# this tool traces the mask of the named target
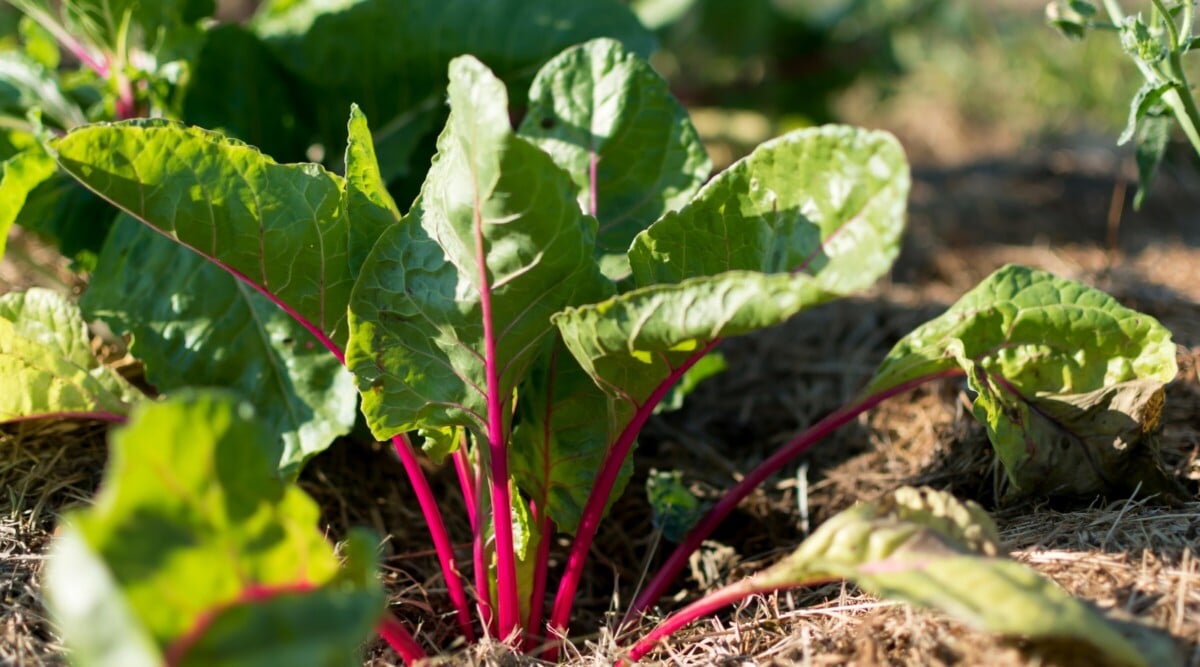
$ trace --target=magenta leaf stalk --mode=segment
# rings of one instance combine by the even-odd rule
[[[885,400],[933,380],[964,375],[958,367],[912,379],[844,406],[828,415],[801,433],[765,460],[722,496],[720,500],[689,533],[685,539],[668,558],[635,601],[624,619],[628,622],[657,602],[687,563],[689,558],[746,496],[796,457],[839,428]]]
[[[534,577],[530,594],[530,611],[526,626],[527,630],[524,646],[526,652],[532,651],[544,633],[543,620],[545,593],[547,584],[549,552],[554,530],[554,524],[543,507],[535,507],[539,539],[535,562]]]
[[[400,657],[406,665],[414,666],[428,659],[428,655],[412,635],[391,612],[387,612],[377,627],[377,632]]]
[[[642,427],[657,405],[679,379],[698,361],[719,343],[721,339],[715,339],[689,357],[664,380],[637,409],[634,416],[621,433],[606,455],[600,471],[587,501],[569,553],[564,574],[557,592],[550,620],[551,629],[566,633],[576,593],[590,547],[623,463]]]
[[[469,613],[469,607],[463,584],[456,566],[451,542],[435,498],[408,439],[403,434],[393,437],[393,445],[407,473],[428,527],[450,596],[456,610],[456,617],[461,631],[468,641],[474,641],[474,632]]]
[[[459,445],[452,455],[456,473],[458,477],[464,500],[464,504],[467,512],[470,526],[473,532],[478,530],[476,506],[476,487],[469,455],[465,441],[460,440]]]
[[[488,414],[488,446],[490,455],[492,510],[495,538],[498,621],[501,640],[506,640],[520,629],[519,596],[517,581],[507,458],[507,448],[504,430],[504,409],[506,402],[501,395],[496,347],[496,334],[492,315],[491,292],[487,267],[480,207],[477,201],[475,208],[475,238],[480,276],[480,300],[484,329],[485,367]]]

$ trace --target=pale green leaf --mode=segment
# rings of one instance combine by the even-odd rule
[[[0,163],[0,259],[4,255],[8,233],[23,207],[30,192],[38,185],[52,176],[57,169],[52,158],[39,148],[35,146],[18,153]]]
[[[505,416],[515,388],[538,352],[545,348],[553,331],[549,316],[605,282],[591,258],[596,222],[579,212],[570,178],[543,152],[511,131],[504,85],[476,59],[465,56],[452,62],[450,92],[451,116],[418,201],[400,223],[386,230],[366,262],[351,304],[351,339],[346,362],[357,377],[367,420],[377,439],[419,428],[465,426],[480,434],[487,433],[486,363],[496,366]],[[494,328],[495,358],[486,359],[485,324],[481,295],[487,290]]]
[[[0,377],[4,377],[8,387],[0,393],[0,422],[29,418],[71,415],[93,415],[112,418],[127,414],[130,405],[141,398],[141,394],[113,370],[101,364],[92,353],[89,334],[77,307],[58,294],[48,290],[36,288],[25,292],[13,292],[0,297]]]
[[[346,340],[346,307],[353,284],[353,268],[348,255],[351,235],[342,204],[344,180],[313,164],[277,164],[252,147],[218,134],[165,121],[149,120],[83,127],[54,142],[60,165],[88,187],[137,218],[234,273],[287,306],[338,347]]]
[[[53,545],[44,583],[47,601],[77,665],[161,664],[168,659],[175,664],[225,664],[266,665],[277,656],[288,655],[288,664],[310,665],[355,664],[355,649],[366,637],[383,609],[384,598],[376,580],[362,575],[373,559],[369,536],[353,535],[344,568],[318,528],[319,507],[296,486],[274,480],[268,433],[256,425],[251,408],[216,394],[196,394],[142,407],[112,439],[110,460],[100,492],[93,507],[67,515],[61,538]]]
[[[834,578],[850,579],[866,590],[888,599],[895,599],[942,611],[977,629],[1020,638],[1066,642],[1090,648],[1114,665],[1181,665],[1170,638],[1144,628],[1130,630],[1111,621],[1093,607],[1075,599],[1025,565],[997,556],[997,532],[988,515],[974,503],[961,503],[945,492],[905,487],[877,502],[862,504],[839,514],[820,526],[792,555],[742,585],[747,591],[770,590]]]
[[[628,253],[638,286],[667,283],[734,270],[762,271],[767,273],[796,272],[810,275],[829,292],[844,295],[867,288],[889,269],[898,252],[910,181],[907,162],[900,144],[888,133],[838,126],[800,130],[768,142],[714,178],[679,212],[670,212],[637,237]]]
[[[600,221],[596,252],[599,259],[624,258],[632,238],[668,210],[676,210],[688,202],[708,176],[711,164],[685,109],[671,95],[665,81],[642,59],[613,39],[598,39],[562,52],[540,70],[531,87],[529,107],[519,133],[547,151],[570,174],[578,189],[580,205]],[[628,274],[628,265],[620,272],[607,274],[616,281]]]
[[[131,352],[144,363],[147,380],[161,392],[169,393],[188,386],[209,386],[231,389],[254,405],[262,425],[283,445],[276,462],[283,474],[295,474],[304,461],[350,430],[356,415],[356,396],[351,375],[309,332],[259,293],[195,253],[167,239],[124,215],[112,232],[99,261],[104,270],[95,274],[81,304],[91,317],[103,318],[114,331],[132,333]]]
[[[915,329],[892,349],[861,396],[868,396],[957,368],[966,374],[976,395],[976,414],[986,425],[1015,492],[1063,492],[1084,494],[1135,485],[1140,480],[1160,488],[1165,480],[1137,462],[1157,424],[1163,385],[1173,379],[1178,368],[1170,332],[1152,317],[1124,307],[1107,294],[1077,282],[1019,266],[1006,266],[993,273],[941,316]],[[1133,466],[1143,474],[1130,476]]]
[[[366,118],[358,107],[353,105],[347,129],[348,141],[345,155],[346,173],[346,198],[345,209],[349,224],[350,241],[349,245],[350,263],[356,278],[371,249],[385,230],[399,221],[401,214],[387,189],[380,172],[373,142]]]

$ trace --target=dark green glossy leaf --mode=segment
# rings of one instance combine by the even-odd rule
[[[259,428],[249,407],[215,394],[195,394],[144,407],[112,439],[110,462],[95,506],[69,515],[53,548],[44,583],[47,601],[77,665],[111,666],[185,664],[268,665],[286,655],[290,665],[357,665],[355,653],[383,609],[384,597],[370,570],[374,559],[371,538],[355,533],[346,551],[348,562],[342,567],[317,526],[320,508],[297,487],[274,480],[269,433]]]
[[[564,51],[541,68],[530,89],[530,105],[519,132],[547,151],[570,174],[578,189],[580,206],[601,221],[596,253],[610,278],[622,279],[629,271],[625,256],[633,237],[668,210],[676,210],[688,202],[708,176],[711,164],[685,109],[671,95],[665,81],[642,59],[613,39],[598,39]]]
[[[34,188],[29,194],[16,220],[17,225],[36,233],[57,245],[59,253],[73,261],[73,268],[78,271],[88,271],[96,269],[96,259],[117,214],[109,204],[65,173],[57,172]]]
[[[1135,484],[1124,467],[1157,424],[1156,392],[1176,375],[1175,346],[1168,331],[1152,317],[1124,307],[1101,291],[1036,270],[1011,265],[999,269],[962,298],[943,315],[917,328],[894,347],[861,395],[866,396],[953,368],[962,368],[978,395],[976,406],[1016,492],[1054,492],[1093,493],[1110,487],[1109,481]],[[1093,423],[1090,418],[1102,418],[1105,423]]]
[[[655,44],[652,36],[623,4],[610,0],[494,0],[483,4],[474,0],[346,0],[333,4],[319,0],[268,2],[256,18],[255,29],[271,46],[282,63],[307,85],[307,94],[313,105],[322,142],[327,146],[340,145],[344,109],[357,102],[376,125],[375,139],[385,182],[409,175],[424,160],[413,153],[421,138],[435,128],[443,113],[447,66],[452,58],[469,52],[488,65],[516,91],[524,91],[537,67],[564,48],[600,35],[621,39],[634,51],[647,57]]]
[[[88,331],[77,307],[58,294],[48,290],[36,288],[25,292],[14,292],[0,296],[0,377],[4,378],[5,387],[0,393],[0,422],[36,417],[93,415],[110,419],[124,415],[142,395],[113,370],[101,364],[92,353]]]
[[[462,57],[451,64],[450,104],[453,111],[419,199],[401,222],[386,231],[367,260],[350,306],[352,334],[346,362],[357,376],[366,417],[377,439],[419,428],[465,426],[486,434],[487,419],[485,322],[481,294],[489,293],[495,345],[500,400],[506,404],[537,353],[545,348],[553,331],[549,316],[583,294],[595,294],[593,285],[606,283],[591,258],[596,224],[580,212],[570,178],[544,152],[511,132],[504,85],[473,57]],[[486,266],[486,280],[481,275],[481,262]]]
[[[262,426],[283,446],[276,463],[284,474],[295,474],[306,458],[326,448],[335,437],[349,432],[355,418],[356,398],[352,378],[332,355],[306,330],[266,298],[210,262],[124,215],[112,232],[99,261],[104,270],[95,273],[82,303],[89,316],[103,318],[115,331],[132,333],[131,352],[144,363],[147,380],[161,392],[169,393],[188,386],[210,386],[230,389],[254,404]]]
[[[279,159],[292,161],[304,159],[311,135],[305,115],[308,106],[295,94],[295,86],[267,48],[254,34],[238,24],[225,24],[206,32],[204,45],[192,67],[183,107],[183,119],[198,126],[221,131],[242,140]]]

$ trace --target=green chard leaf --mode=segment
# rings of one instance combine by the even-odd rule
[[[416,428],[469,427],[478,435],[487,433],[486,364],[496,365],[502,399],[507,405],[536,355],[549,347],[553,332],[549,316],[583,295],[592,295],[607,283],[592,260],[596,222],[580,212],[571,180],[544,152],[511,132],[504,84],[472,56],[454,59],[450,68],[450,119],[439,141],[439,151],[417,202],[400,223],[387,229],[368,258],[350,304],[351,337],[346,362],[357,377],[369,426],[379,439]],[[482,295],[485,290],[490,300],[496,357],[487,359]]]
[[[219,134],[164,121],[146,120],[83,127],[52,143],[61,166],[76,179],[122,209],[252,285],[301,320],[323,342],[340,352],[347,338],[346,308],[357,270],[351,261],[351,246],[361,245],[362,230],[355,229],[346,215],[344,179],[312,164],[278,164],[252,147]]]
[[[941,316],[917,328],[892,349],[861,396],[875,395],[914,380],[957,368],[963,371],[975,393],[975,415],[985,424],[1012,486],[1009,494],[1047,493],[1084,494],[1132,489],[1140,481],[1146,490],[1171,491],[1171,483],[1153,464],[1152,440],[1163,402],[1163,385],[1173,379],[1178,368],[1170,332],[1152,317],[1124,307],[1107,294],[1082,284],[1024,267],[1006,266],[993,273]]]
[[[905,487],[878,502],[862,504],[838,514],[820,526],[792,555],[752,578],[734,585],[748,593],[796,586],[831,579],[849,579],[873,594],[939,610],[980,630],[1037,640],[1054,640],[1089,648],[1112,664],[1136,666],[1181,664],[1170,639],[1145,627],[1117,624],[1087,604],[1074,598],[1027,566],[999,557],[997,530],[988,515],[973,502],[962,503],[943,491]]]
[[[144,363],[147,380],[161,392],[169,393],[192,385],[229,388],[253,403],[263,426],[283,448],[275,460],[283,474],[294,474],[307,458],[327,447],[335,437],[349,432],[355,419],[356,397],[352,378],[312,335],[268,299],[204,258],[124,215],[113,229],[98,262],[105,270],[95,273],[81,304],[91,317],[103,318],[115,331],[132,333],[131,352]]]
[[[668,210],[676,210],[688,202],[708,176],[712,165],[685,109],[672,97],[664,80],[641,58],[612,39],[598,39],[563,51],[540,70],[530,89],[528,109],[519,133],[547,151],[573,177],[581,207],[601,221],[595,252],[610,279],[619,280],[630,273],[626,253],[633,238]]]
[[[765,144],[703,187],[692,201],[678,212],[669,212],[635,239],[629,253],[637,289],[593,305],[567,309],[554,317],[567,347],[612,400],[612,421],[625,425],[637,410],[661,398],[670,383],[719,339],[773,326],[806,309],[865,288],[889,269],[898,251],[909,181],[907,164],[897,141],[888,134],[836,127],[799,131]]]
[[[64,94],[54,71],[23,53],[12,51],[0,52],[0,113],[23,118],[29,109],[39,109],[46,119],[65,130],[82,125],[87,122],[84,112]]]
[[[544,508],[560,531],[573,534],[577,528],[596,476],[610,444],[619,434],[622,425],[611,423],[602,416],[609,400],[558,339],[551,354],[539,359],[518,391],[520,398],[510,449],[511,473],[519,486],[538,508]],[[610,506],[621,494],[633,473],[632,459],[626,458],[608,502]]]
[[[191,394],[139,409],[125,428],[113,434],[110,462],[95,506],[66,516],[43,579],[47,601],[77,665],[135,667],[142,665],[358,665],[355,652],[384,610],[384,597],[373,574],[375,555],[371,536],[352,533],[343,552],[347,563],[342,566],[318,528],[319,507],[296,486],[273,480],[269,433],[257,426],[251,408],[218,394]]]
[[[341,118],[327,113],[357,102],[380,124],[376,137],[384,181],[405,177],[424,157],[414,152],[443,116],[447,66],[452,58],[468,52],[489,65],[516,91],[523,91],[536,68],[564,48],[595,37],[608,36],[622,40],[632,50],[648,58],[655,40],[624,4],[610,0],[494,0],[484,3],[471,0],[340,0],[277,0],[264,4],[253,25],[284,66],[306,85],[306,94],[313,103],[319,135],[325,146],[340,141]]]
[[[702,517],[704,509],[699,499],[683,484],[681,472],[677,470],[661,471],[651,469],[646,482],[647,497],[653,514],[652,521],[654,527],[662,532],[663,537],[672,542],[680,542]]]
[[[57,169],[53,159],[37,146],[22,151],[0,163],[0,259],[4,255],[8,233],[24,206],[30,192],[42,182],[52,177]]]
[[[141,398],[141,394],[113,370],[101,364],[92,353],[88,331],[78,308],[60,295],[49,290],[36,288],[25,292],[14,292],[0,296],[0,375],[8,384],[7,389],[0,392],[0,422],[41,417],[94,416],[106,419],[117,419],[128,413],[129,406]]]

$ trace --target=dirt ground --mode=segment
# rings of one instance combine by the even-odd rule
[[[712,499],[775,448],[840,404],[858,389],[893,343],[1006,262],[1023,263],[1087,282],[1162,320],[1179,346],[1180,376],[1169,388],[1161,441],[1164,464],[1195,493],[1200,476],[1200,388],[1200,215],[1200,175],[1184,158],[1169,164],[1145,210],[1135,214],[1129,208],[1131,164],[1102,141],[1080,139],[1053,146],[947,163],[901,125],[897,127],[916,164],[907,243],[891,277],[864,296],[818,309],[779,328],[724,344],[730,370],[697,390],[683,410],[652,421],[636,455],[636,478],[603,527],[579,599],[571,664],[609,664],[616,653],[613,633],[599,630],[630,602],[642,573],[665,554],[649,523],[642,485],[649,468],[679,468],[698,495]],[[970,415],[964,385],[950,380],[891,400],[835,435],[747,500],[705,548],[664,606],[671,608],[705,590],[746,575],[791,550],[813,526],[859,499],[872,499],[902,484],[929,484],[981,502],[994,513],[1008,550],[1072,592],[1113,613],[1152,624],[1175,637],[1187,665],[1200,664],[1200,501],[1169,507],[1144,496],[997,506],[994,491],[998,468],[981,428]],[[645,664],[722,665],[1095,665],[1099,656],[980,634],[935,614],[872,599],[843,584],[759,597],[693,627],[648,657]],[[60,665],[62,650],[39,605],[37,578],[58,511],[89,501],[104,461],[104,429],[99,425],[25,423],[0,430],[0,665]],[[313,462],[302,483],[321,502],[332,538],[354,525],[367,525],[385,536],[385,576],[400,614],[420,624],[419,637],[445,647],[453,633],[451,624],[428,620],[447,610],[443,584],[400,466],[383,447],[343,441]],[[16,240],[14,254],[0,266],[0,291],[37,281],[73,285],[56,259]],[[443,655],[448,664],[540,664],[486,645]],[[377,644],[368,649],[368,665],[396,665],[394,653]],[[452,499],[453,474],[433,471],[431,481]],[[450,525],[452,534],[466,536],[464,525]]]

